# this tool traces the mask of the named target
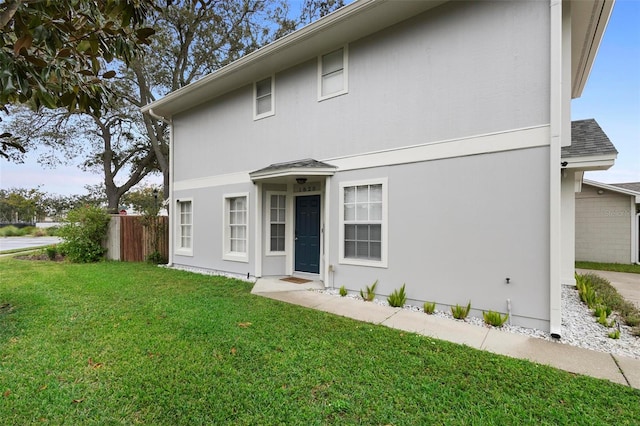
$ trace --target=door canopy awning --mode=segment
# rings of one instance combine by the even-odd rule
[[[336,167],[326,163],[312,159],[304,159],[300,160],[273,164],[269,166],[249,173],[251,180],[255,182],[269,179],[280,178],[290,178],[301,179],[314,176],[330,176],[334,175],[336,171]]]

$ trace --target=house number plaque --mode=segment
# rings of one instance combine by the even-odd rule
[[[320,183],[316,182],[311,182],[313,183],[306,183],[301,185],[299,184],[294,185],[294,193],[298,193],[313,192],[320,191]]]

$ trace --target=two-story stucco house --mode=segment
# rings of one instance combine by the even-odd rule
[[[405,1],[359,0],[143,108],[144,112],[171,122],[171,265],[199,268],[246,278],[299,275],[356,291],[378,280],[378,295],[385,296],[405,283],[410,301],[435,301],[442,307],[470,302],[477,311],[490,309],[505,312],[509,301],[513,322],[561,333],[561,283],[574,283],[574,193],[585,169],[609,167],[601,161],[561,159],[561,147],[571,145],[570,102],[583,90],[613,5],[611,0],[471,1]]]

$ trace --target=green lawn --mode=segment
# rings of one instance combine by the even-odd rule
[[[376,326],[251,295],[249,283],[164,269],[144,264],[108,263],[84,265],[0,259],[0,424],[147,424],[170,425],[215,424],[391,424],[395,425],[446,424],[636,424],[640,418],[640,391],[622,386],[399,331]]]
[[[640,274],[640,265],[636,264],[630,264],[608,263],[593,262],[581,261],[575,261],[575,267],[581,269],[597,270],[618,272],[633,273]]]

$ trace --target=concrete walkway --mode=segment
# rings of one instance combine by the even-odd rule
[[[605,271],[596,270],[576,269],[576,272],[580,274],[586,274],[588,273],[597,275],[609,281],[623,298],[633,303],[640,308],[640,274]]]
[[[640,359],[630,358],[576,347],[564,344],[473,325],[464,322],[427,315],[421,312],[413,312],[387,306],[383,306],[354,299],[325,294],[310,290],[323,288],[322,283],[312,282],[301,284],[288,283],[276,278],[260,278],[254,286],[252,293],[265,297],[375,324],[432,337],[507,356],[528,360],[574,373],[591,376],[640,389]]]

